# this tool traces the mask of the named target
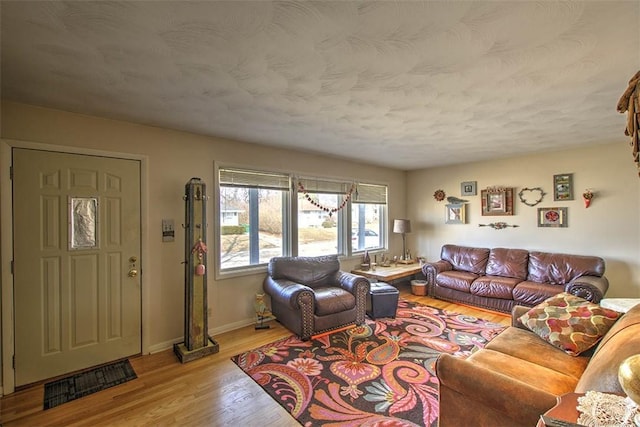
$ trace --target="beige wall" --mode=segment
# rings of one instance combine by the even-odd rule
[[[183,337],[183,283],[184,235],[179,227],[184,221],[184,185],[192,177],[200,177],[206,182],[208,195],[214,195],[213,164],[217,162],[272,170],[296,172],[319,177],[335,177],[389,184],[390,218],[404,216],[406,179],[404,172],[302,153],[152,127],[6,102],[2,106],[2,137],[9,146],[16,140],[147,156],[147,207],[146,225],[148,253],[143,254],[143,315],[146,349],[152,351],[166,348]],[[249,324],[253,321],[253,302],[255,293],[261,291],[264,272],[216,281],[211,273],[208,281],[210,316],[209,326],[214,334]],[[176,225],[176,242],[164,244],[161,239],[161,222],[162,218],[173,218]],[[213,242],[213,214],[218,211],[210,204],[208,208],[208,241]],[[395,251],[400,252],[401,238],[391,234],[390,242]],[[358,259],[343,260],[343,268],[350,269],[358,263]],[[209,256],[208,271],[213,272],[215,257]],[[10,232],[3,221],[2,233]]]
[[[183,238],[178,227],[175,243],[161,243],[161,219],[173,218],[177,226],[183,222],[184,208],[182,197],[185,183],[194,175],[203,178],[208,185],[208,194],[213,195],[213,162],[219,162],[320,176],[345,178],[389,184],[390,219],[406,216],[412,220],[413,232],[407,236],[407,247],[431,260],[437,259],[443,243],[472,245],[513,247],[602,256],[607,262],[607,275],[611,282],[609,297],[640,297],[640,180],[633,164],[626,139],[622,135],[618,143],[567,151],[409,172],[405,172],[290,151],[152,127],[24,105],[4,102],[2,106],[2,146],[18,145],[37,143],[71,147],[75,150],[95,150],[124,153],[146,158],[146,194],[145,239],[148,253],[144,254],[143,313],[145,350],[152,351],[167,348],[171,343],[181,339],[183,332]],[[480,196],[468,197],[467,225],[444,225],[444,202],[436,202],[433,197],[434,190],[443,189],[449,195],[460,196],[460,182],[477,180],[479,190],[488,186],[512,186],[516,188],[541,186],[548,193],[540,206],[568,206],[570,227],[563,229],[537,228],[536,209],[515,201],[515,217],[481,217]],[[250,323],[253,316],[253,295],[261,289],[264,272],[217,281],[210,275],[209,285],[210,327],[214,334]],[[553,201],[551,179],[556,173],[574,173],[576,200],[563,203]],[[580,195],[585,188],[592,188],[597,194],[590,208],[585,210]],[[477,224],[503,220],[521,227],[495,230]],[[399,253],[402,243],[400,236],[390,234],[391,253]],[[213,243],[213,217],[215,210],[210,204],[208,211],[209,229],[208,240]],[[7,218],[3,215],[0,232],[5,243],[11,231],[7,226]],[[343,260],[343,267],[348,269],[358,263],[358,259]],[[9,188],[7,173],[0,176],[2,188]],[[2,263],[2,279],[7,282],[6,264]],[[213,271],[214,257],[209,257],[209,271]],[[0,158],[3,167],[8,160]]]
[[[619,142],[563,151],[409,172],[407,180],[408,215],[415,230],[409,237],[410,245],[430,260],[439,259],[441,246],[446,243],[487,247],[505,247],[600,256],[606,260],[606,275],[611,283],[607,297],[640,297],[640,179],[632,160],[628,141],[621,132]],[[515,216],[482,216],[480,190],[492,186],[515,187]],[[444,190],[448,196],[457,196],[468,200],[466,225],[445,224],[445,201],[437,202],[432,195],[438,189]],[[541,228],[537,226],[537,207],[568,207],[568,228]],[[553,174],[574,173],[574,201],[554,202],[552,182]],[[547,194],[539,205],[531,208],[520,201],[516,194],[524,187],[542,187]],[[461,197],[460,183],[464,181],[477,181],[478,196]],[[585,209],[581,195],[586,188],[592,188],[596,195],[590,207]],[[502,221],[520,227],[498,230],[478,225]]]

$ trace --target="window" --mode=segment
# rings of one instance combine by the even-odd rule
[[[290,180],[289,175],[235,169],[219,168],[219,231],[220,245],[219,260],[220,270],[235,269],[267,263],[271,257],[287,254],[286,246],[288,223]]]
[[[357,188],[357,192],[352,199],[351,207],[351,244],[352,252],[382,248],[385,246],[386,218],[386,205],[387,187],[379,185],[359,184]]]
[[[297,214],[298,234],[298,256],[312,256],[347,253],[347,249],[343,243],[344,225],[346,223],[345,208],[355,189],[355,185],[350,183],[326,181],[317,179],[299,178],[297,182],[298,196],[297,200],[298,210]]]
[[[274,256],[288,256],[349,255],[369,250],[379,250],[385,247],[387,239],[387,186],[381,185],[298,177],[294,180],[287,174],[226,167],[219,167],[218,172],[218,192],[216,245],[219,249],[217,267],[219,272],[233,274],[263,266]]]

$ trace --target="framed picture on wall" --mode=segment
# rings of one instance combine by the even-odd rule
[[[475,181],[468,181],[466,182],[462,182],[461,185],[461,195],[464,196],[473,196],[477,195],[477,182]]]
[[[564,207],[556,208],[558,207],[538,208],[538,227],[568,227],[568,215],[567,217],[568,208]]]
[[[564,174],[558,174],[553,176],[554,201],[558,201],[573,200],[573,174],[569,173]]]
[[[465,208],[466,204],[462,203],[457,204],[448,204],[444,207],[446,208],[445,213],[445,224],[465,224]]]
[[[514,215],[513,202],[513,195],[514,189],[512,188],[498,187],[490,187],[481,191],[482,201],[482,215],[485,216]]]

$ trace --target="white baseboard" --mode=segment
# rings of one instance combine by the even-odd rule
[[[181,338],[176,338],[172,340],[152,345],[149,347],[148,354],[152,354],[167,350],[173,348],[173,345],[184,341],[184,337],[179,337]]]
[[[220,334],[238,329],[255,323],[255,318],[251,317],[253,318],[244,319],[240,321],[229,324],[225,324],[224,326],[216,328],[209,329],[209,334],[211,337],[215,337],[215,335]]]
[[[228,324],[221,327],[209,329],[209,336],[215,339],[215,335],[216,335],[235,330],[250,325],[255,324],[255,318],[251,318],[245,319],[240,321]],[[148,354],[152,354],[163,351],[173,348],[173,345],[179,343],[184,342],[184,337],[180,337],[178,338],[149,346]]]

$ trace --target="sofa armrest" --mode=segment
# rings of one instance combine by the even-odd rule
[[[600,277],[594,276],[582,276],[573,280],[565,285],[565,291],[576,296],[581,297],[595,303],[599,303],[608,289],[609,285],[608,280],[605,276]]]
[[[516,414],[519,419],[525,419],[536,420],[542,414],[554,406],[557,402],[556,396],[504,375],[476,365],[472,362],[444,353],[438,357],[436,364],[436,373],[439,380],[441,389],[448,388],[467,401],[473,401],[475,406],[480,405],[502,414],[506,417]]]
[[[519,305],[514,305],[511,312],[511,326],[516,327],[522,329],[529,330],[520,322],[519,318],[523,315],[528,311],[530,310],[530,307],[523,306]]]
[[[433,294],[432,290],[434,289],[436,276],[440,273],[444,271],[449,271],[453,270],[452,264],[444,260],[440,260],[435,262],[429,262],[425,263],[422,267],[422,271],[426,279],[427,283],[427,289],[429,290],[429,294],[432,295]]]
[[[306,291],[311,295],[311,301],[313,301],[313,292],[310,287],[288,280],[276,280],[269,276],[267,276],[263,284],[263,289],[270,297],[274,302],[274,300],[292,309],[300,309],[299,296]]]

